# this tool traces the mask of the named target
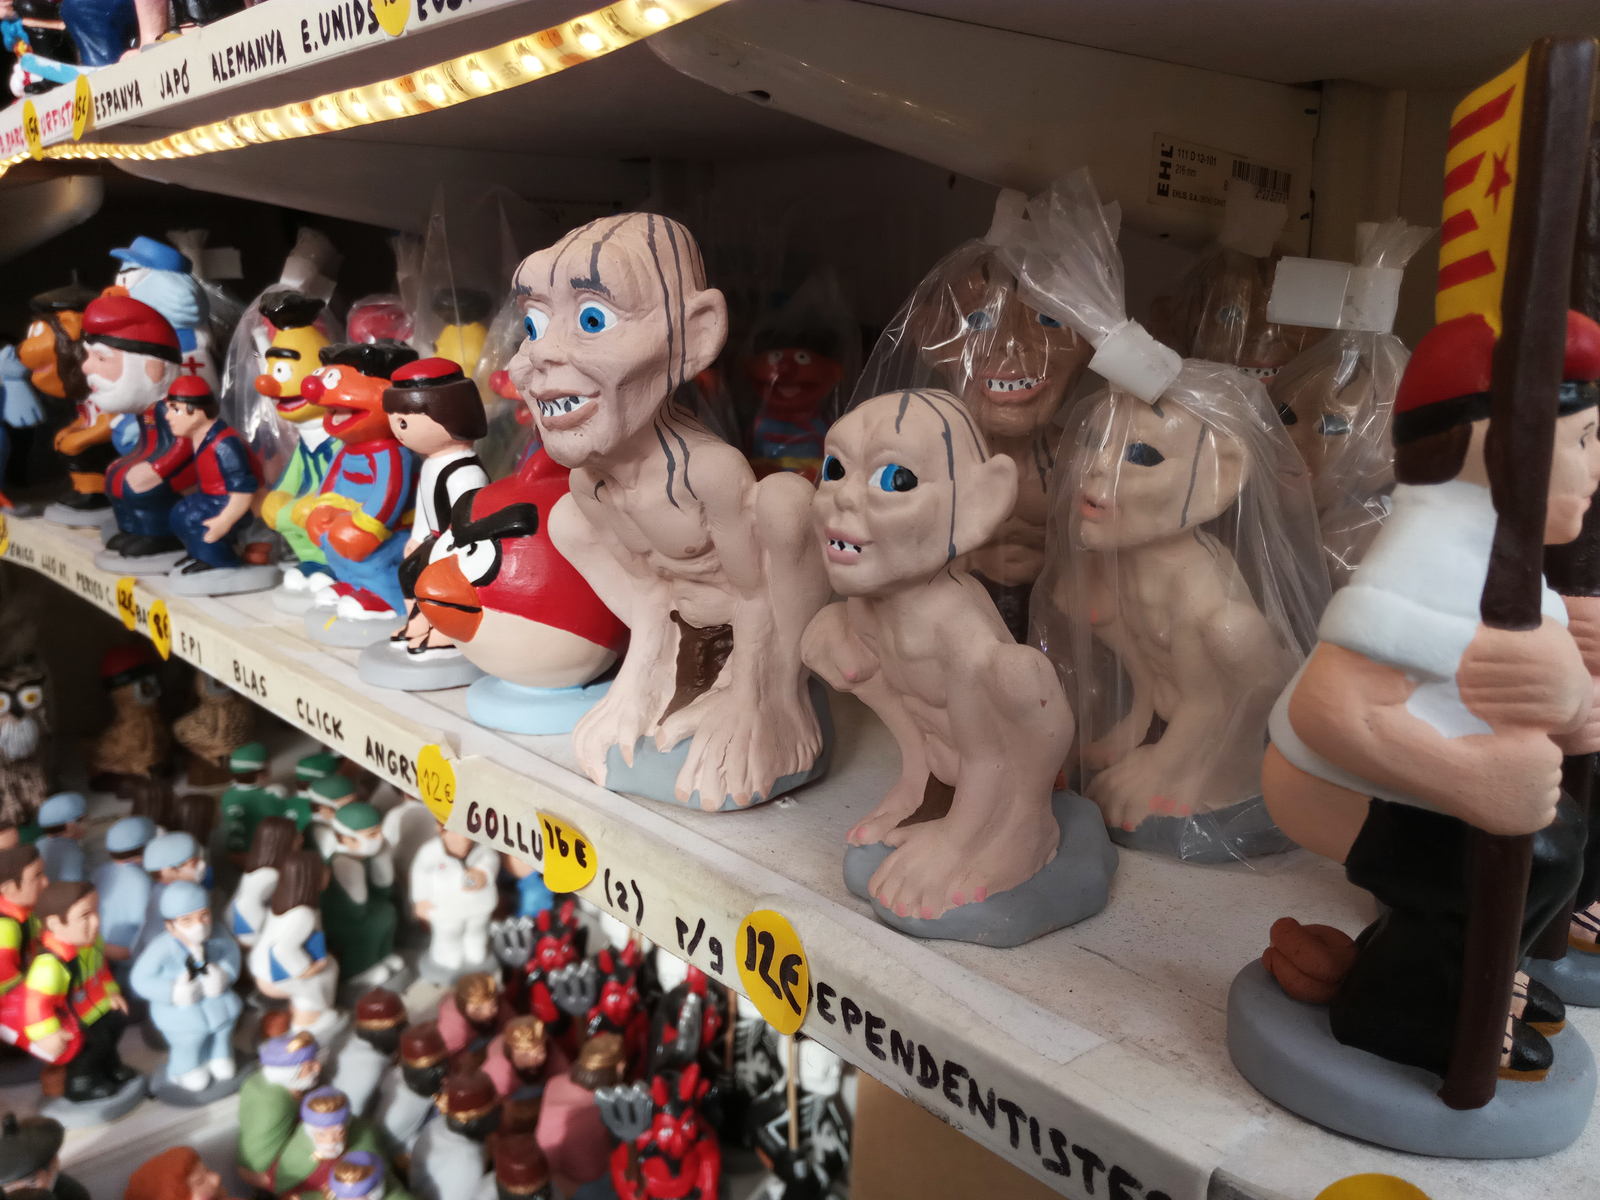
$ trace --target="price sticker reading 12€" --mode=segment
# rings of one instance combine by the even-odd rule
[[[783,1034],[792,1035],[802,1024],[810,996],[809,966],[798,935],[783,915],[771,910],[758,910],[748,915],[741,924],[737,937],[736,959],[742,985],[763,1018]]]
[[[544,837],[544,877],[546,885],[552,892],[563,893],[576,892],[593,880],[597,871],[597,857],[593,844],[577,827],[550,814],[540,812],[538,816]]]
[[[421,748],[416,761],[417,776],[421,798],[436,818],[441,822],[447,821],[453,808],[457,790],[456,779],[453,767],[444,757],[441,748],[436,744],[428,744]]]
[[[164,601],[158,599],[152,603],[148,613],[149,637],[163,661],[170,658],[172,643],[171,619]]]
[[[115,597],[118,614],[126,629],[132,631],[137,628],[137,607],[135,599],[135,577],[127,576],[118,579],[115,586]]]

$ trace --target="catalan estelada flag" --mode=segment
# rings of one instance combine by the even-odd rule
[[[1454,111],[1447,144],[1436,318],[1439,323],[1470,314],[1482,314],[1498,338],[1502,330],[1501,297],[1511,225],[1528,58],[1526,52],[1511,68],[1471,93]]]

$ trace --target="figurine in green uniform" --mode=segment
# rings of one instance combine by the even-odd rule
[[[282,785],[261,784],[267,764],[267,751],[261,743],[251,743],[241,747],[230,756],[229,769],[236,783],[222,794],[220,801],[229,854],[235,865],[242,865],[251,845],[257,825],[267,816],[283,816],[294,820],[298,829],[303,832],[311,820],[311,804],[299,795],[290,796]],[[302,765],[312,759],[332,756],[316,755],[301,760]]]
[[[237,1163],[239,1177],[250,1186],[272,1191],[272,1172],[281,1152],[294,1134],[299,1121],[299,1107],[304,1096],[316,1087],[320,1071],[317,1042],[310,1033],[300,1032],[271,1039],[262,1045],[259,1054],[262,1069],[248,1078],[239,1091]]]
[[[371,804],[353,800],[341,805],[326,823],[320,822],[312,828],[317,847],[331,868],[331,880],[321,897],[322,924],[329,951],[339,960],[341,979],[364,990],[383,984],[404,966],[404,959],[394,951],[397,916],[393,897],[394,871],[392,856],[381,829],[381,815]],[[347,780],[324,780],[313,786],[316,791]]]

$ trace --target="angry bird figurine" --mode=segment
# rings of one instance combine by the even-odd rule
[[[468,714],[481,725],[516,732],[549,734],[566,732],[606,692],[610,681],[594,684],[622,655],[628,631],[550,541],[546,524],[549,512],[568,489],[568,472],[540,449],[518,474],[468,494],[458,501],[449,528],[434,541],[414,590],[421,613],[488,676],[472,684],[467,693]]]
[[[394,437],[382,401],[393,371],[416,358],[416,351],[392,341],[326,346],[320,352],[322,365],[298,385],[303,398],[324,412],[322,425],[329,437],[342,444],[318,491],[297,501],[289,516],[321,552],[335,581],[332,587],[320,589],[305,619],[308,633],[327,644],[360,647],[389,636],[407,609],[398,573],[408,538],[394,535],[410,526],[418,465],[417,456]]]

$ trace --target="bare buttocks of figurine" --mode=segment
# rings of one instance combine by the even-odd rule
[[[1093,637],[1114,652],[1132,688],[1126,715],[1081,750],[1084,767],[1099,771],[1086,789],[1111,826],[1131,831],[1150,816],[1189,816],[1258,795],[1263,733],[1270,708],[1297,666],[1294,654],[1274,637],[1228,549],[1200,527],[1231,507],[1245,479],[1244,448],[1173,400],[1148,404],[1124,393],[1112,393],[1088,425],[1073,469],[1077,508],[1070,519],[1084,577],[1062,583],[1078,589]],[[1153,717],[1166,727],[1151,741]]]
[[[775,779],[810,768],[823,745],[798,648],[806,624],[828,597],[821,556],[809,530],[810,486],[799,476],[780,472],[758,483],[743,456],[670,401],[676,388],[713,363],[726,338],[727,314],[723,294],[706,286],[699,250],[683,226],[655,215],[630,214],[596,221],[524,261],[515,279],[529,334],[511,366],[511,376],[533,415],[550,458],[572,469],[569,492],[549,515],[551,540],[630,630],[630,646],[611,690],[574,729],[574,749],[590,777],[603,783],[607,751],[615,744],[631,766],[637,738],[650,736],[661,751],[693,738],[674,791],[684,803],[698,790],[703,807],[716,810],[730,794],[741,807],[770,794]]]
[[[836,689],[854,693],[877,712],[900,745],[902,773],[876,809],[847,835],[852,844],[886,843],[895,849],[869,881],[872,895],[897,914],[929,918],[1027,882],[1054,857],[1061,837],[1051,809],[1052,782],[1072,742],[1073,718],[1053,669],[1040,651],[1014,643],[983,586],[955,561],[988,540],[1011,510],[1016,490],[1016,468],[1005,455],[990,455],[970,416],[952,394],[939,391],[913,391],[872,398],[832,426],[812,511],[816,536],[825,548],[829,583],[846,599],[821,610],[805,633],[804,660]],[[948,815],[921,823],[902,825],[922,804],[930,776],[955,789]]]

